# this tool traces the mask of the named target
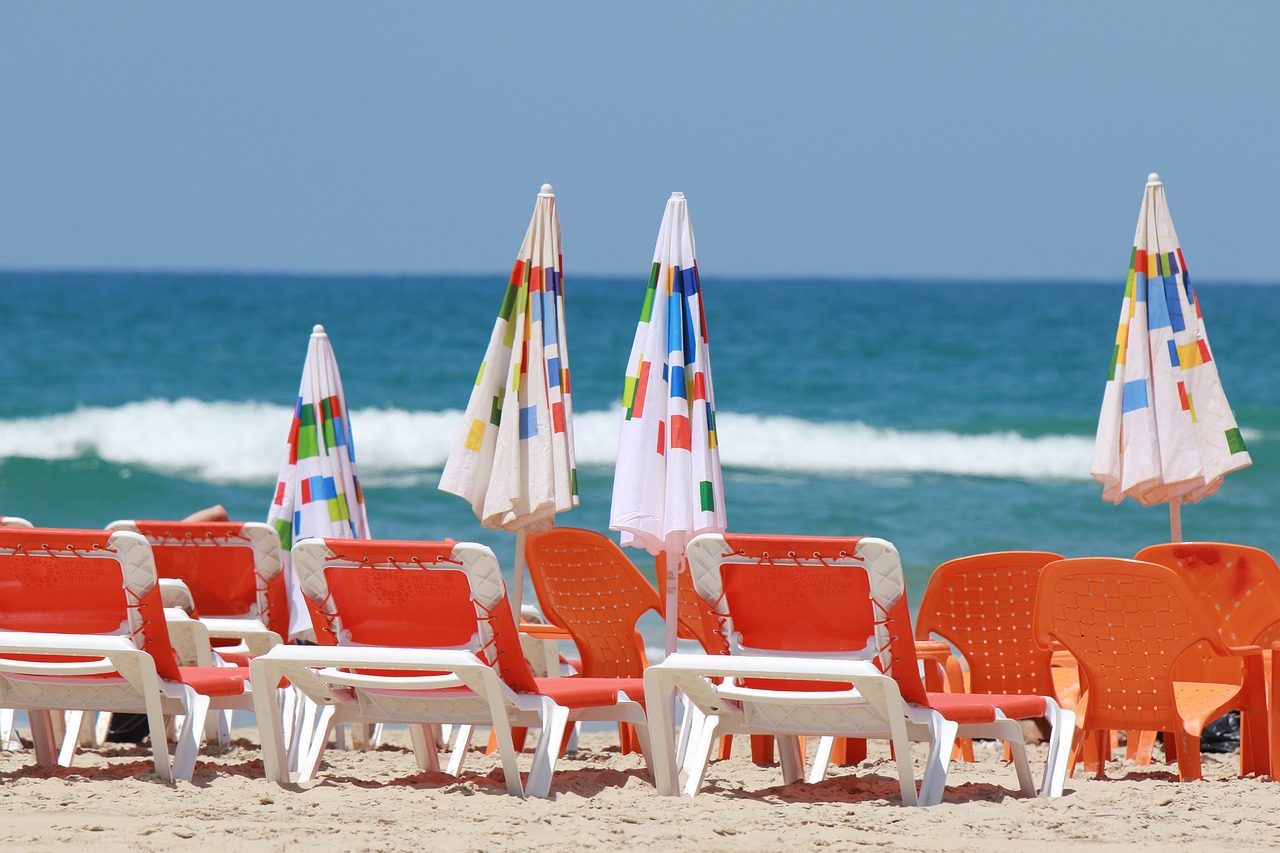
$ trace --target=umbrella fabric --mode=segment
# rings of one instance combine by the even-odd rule
[[[366,509],[356,469],[354,445],[339,369],[329,338],[321,325],[316,325],[310,338],[298,398],[288,436],[286,450],[267,520],[279,532],[290,596],[290,638],[310,637],[313,632],[305,602],[293,574],[289,553],[293,543],[308,537],[370,538]]]
[[[687,202],[682,193],[674,193],[668,202],[659,233],[645,297],[626,372],[623,399],[623,413],[612,499],[610,528],[619,531],[621,544],[667,555],[669,604],[675,601],[674,573],[689,540],[702,533],[725,531],[727,525],[717,435],[709,347],[694,241]],[[672,646],[674,620],[668,620],[668,647]]]
[[[1145,505],[1196,501],[1217,491],[1226,474],[1252,464],[1220,381],[1202,317],[1173,224],[1162,184],[1154,173],[1146,186],[1137,228],[1115,346],[1099,421],[1092,474],[1103,486],[1103,499],[1118,503],[1128,496]]]
[[[554,515],[578,506],[578,499],[562,277],[561,232],[555,198],[551,185],[544,185],[514,267],[465,413],[440,480],[439,489],[466,499],[485,528],[528,531],[550,528]]]

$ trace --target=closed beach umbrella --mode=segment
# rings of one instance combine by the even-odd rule
[[[698,534],[724,531],[727,525],[717,437],[708,338],[692,228],[685,196],[677,191],[669,198],[661,226],[640,318],[627,367],[623,397],[623,414],[612,498],[610,528],[620,532],[621,545],[639,547],[661,557],[666,575],[666,653],[675,651],[678,577],[688,541]]]
[[[295,579],[289,556],[293,542],[310,537],[345,538],[371,538],[363,495],[357,474],[352,433],[338,365],[329,339],[322,325],[316,325],[310,338],[293,419],[289,430],[285,454],[267,521],[279,531],[290,598],[290,637],[310,638],[313,633],[305,601]]]
[[[525,566],[525,533],[551,528],[555,515],[579,505],[574,445],[562,274],[561,231],[553,187],[544,183],[537,198],[535,210],[516,261],[464,416],[443,471],[438,488],[466,499],[484,527],[516,532],[512,603],[519,614]]]
[[[1137,227],[1115,347],[1098,426],[1092,474],[1103,486],[1103,499],[1118,503],[1129,496],[1145,506],[1169,503],[1172,541],[1181,541],[1180,503],[1195,502],[1217,491],[1226,474],[1252,464],[1223,389],[1169,210],[1163,185],[1155,173],[1148,178]]]

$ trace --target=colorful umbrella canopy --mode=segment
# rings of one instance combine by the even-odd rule
[[[339,369],[329,338],[320,324],[315,326],[309,342],[299,393],[274,496],[267,519],[280,533],[284,566],[290,594],[290,637],[314,638],[307,608],[293,573],[289,555],[293,542],[310,537],[371,538],[363,495],[356,471],[354,444]]]
[[[553,186],[544,183],[537,198],[535,210],[516,261],[463,419],[442,474],[438,488],[466,499],[485,528],[514,531],[517,535],[512,602],[518,614],[523,590],[525,532],[551,528],[554,515],[579,505],[573,431],[562,273],[561,232]]]
[[[664,555],[667,577],[667,653],[675,649],[677,581],[687,542],[698,534],[724,531],[727,525],[717,437],[709,349],[693,232],[684,195],[676,191],[668,201],[662,221],[641,314],[628,363],[622,401],[624,411],[615,472],[610,527],[621,532],[620,543]]]
[[[1158,174],[1148,178],[1137,227],[1115,347],[1098,426],[1092,474],[1103,486],[1103,499],[1118,503],[1128,496],[1145,505],[1170,503],[1172,541],[1181,540],[1179,503],[1194,502],[1217,491],[1226,474],[1252,464],[1220,382],[1198,303],[1189,283],[1189,276]]]

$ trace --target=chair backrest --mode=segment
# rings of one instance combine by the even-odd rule
[[[43,528],[0,527],[0,631],[113,635],[126,637],[137,647],[151,653],[161,678],[179,678],[177,659],[173,651],[163,613],[154,561],[147,540],[137,533],[121,531],[96,531]]]
[[[915,623],[917,639],[925,640],[937,635],[953,645],[969,664],[971,692],[980,693],[1055,695],[1051,669],[1052,651],[1036,644],[1032,620],[1037,586],[1041,570],[1047,564],[1064,558],[1059,554],[1037,551],[1005,551],[968,556],[945,562],[935,569],[922,596]]]
[[[1267,645],[1280,638],[1280,568],[1273,557],[1262,549],[1230,543],[1197,542],[1158,544],[1142,549],[1134,558],[1170,567],[1184,578],[1216,625],[1224,642],[1229,645]],[[1178,662],[1177,675],[1180,680],[1212,681],[1239,684],[1243,682],[1242,659],[1217,656],[1204,644],[1199,644]]]
[[[1057,641],[1075,656],[1082,675],[1082,697],[1094,728],[1162,731],[1179,718],[1173,687],[1175,663],[1184,652],[1203,640],[1226,654],[1219,636],[1185,581],[1169,568],[1147,562],[1117,558],[1092,557],[1068,559],[1051,563],[1042,569],[1033,618],[1037,642],[1048,647]]]
[[[159,577],[182,580],[191,592],[197,613],[204,616],[256,617],[282,637],[288,637],[288,598],[282,567],[280,538],[274,527],[260,522],[191,522],[144,520],[121,520],[110,523],[109,529],[135,531],[146,537],[152,548]]]
[[[650,610],[662,614],[663,604],[655,590],[615,542],[596,531],[562,527],[527,535],[526,556],[531,581],[544,614],[555,624],[569,631],[581,656],[584,677],[641,677],[648,662],[643,636],[635,629],[639,618]]]
[[[466,542],[425,542],[357,539],[305,539],[295,543],[290,556],[302,592],[312,610],[318,640],[324,644],[463,649],[474,652],[497,670],[504,681],[518,692],[536,692],[532,671],[524,658],[497,559],[487,546]],[[392,675],[413,675],[407,670]]]
[[[731,654],[772,653],[777,652],[818,656],[828,654],[870,660],[897,681],[901,695],[907,702],[927,702],[914,645],[905,582],[897,549],[883,538],[859,537],[701,534],[689,543],[688,550],[693,585],[708,607],[716,613]]]
[[[1220,620],[1219,632],[1227,645],[1269,645],[1280,638],[1280,567],[1273,556],[1259,548],[1236,544],[1212,542],[1156,544],[1138,551],[1136,559],[1167,566],[1180,574],[1215,620]]]

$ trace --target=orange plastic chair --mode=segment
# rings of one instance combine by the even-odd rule
[[[1095,739],[1098,752],[1103,755],[1103,739],[1110,730],[1168,731],[1176,750],[1180,780],[1201,778],[1200,737],[1203,726],[1235,705],[1242,690],[1238,684],[1175,681],[1174,668],[1180,656],[1200,642],[1207,643],[1219,656],[1259,654],[1257,647],[1227,646],[1186,582],[1168,567],[1135,560],[1097,557],[1069,559],[1051,563],[1042,570],[1034,612],[1036,641],[1050,649],[1059,643],[1074,656],[1081,670],[1082,690],[1079,698],[1070,765],[1073,771],[1086,736]],[[1104,767],[1099,764],[1098,778],[1104,777]]]
[[[643,636],[635,629],[639,618],[649,611],[662,613],[662,602],[654,588],[612,540],[594,531],[561,527],[529,535],[526,542],[526,557],[531,580],[541,609],[550,622],[568,630],[581,657],[579,671],[584,677],[641,677],[648,662]]]
[[[949,684],[959,679],[966,692],[1017,694],[1056,695],[1063,708],[1074,709],[1079,690],[1078,672],[1072,660],[1054,665],[1053,653],[1036,644],[1032,627],[1032,615],[1039,574],[1044,565],[1064,558],[1057,553],[1038,551],[1002,551],[962,557],[940,564],[930,576],[917,614],[916,635],[918,644],[938,636],[955,647],[968,663],[967,676],[956,672],[949,673]],[[972,761],[971,745],[965,756]]]
[[[1200,542],[1159,544],[1142,549],[1135,558],[1166,566],[1181,574],[1218,628],[1222,641],[1229,646],[1257,645],[1270,650],[1280,639],[1280,567],[1269,553],[1257,548],[1230,543]],[[1212,681],[1242,685],[1243,691],[1237,709],[1241,711],[1241,774],[1275,774],[1271,771],[1280,765],[1280,719],[1272,722],[1267,712],[1267,674],[1261,657],[1224,658],[1201,645],[1178,661],[1174,674],[1181,680]],[[1269,651],[1273,673],[1280,667],[1280,657]],[[1269,724],[1276,728],[1269,733]]]
[[[568,527],[560,527],[529,535],[526,541],[526,558],[530,577],[540,606],[548,621],[568,631],[580,657],[577,667],[580,676],[588,678],[641,678],[648,663],[644,640],[635,625],[646,612],[662,612],[662,602],[654,588],[612,540],[594,531]],[[639,750],[634,732],[624,724],[619,726],[622,751],[625,755]]]

